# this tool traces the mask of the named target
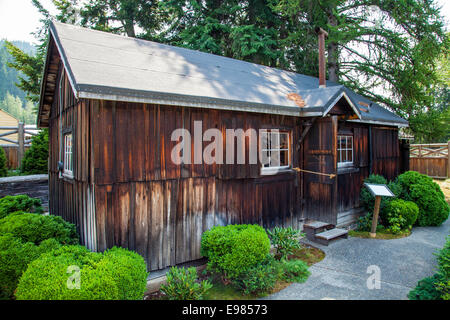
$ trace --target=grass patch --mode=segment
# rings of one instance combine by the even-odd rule
[[[294,254],[289,256],[289,260],[294,259],[298,259],[303,261],[307,263],[308,266],[310,266],[318,262],[319,262],[325,258],[325,253],[321,250],[317,248],[310,246],[304,245],[303,243],[302,248],[294,250]]]
[[[403,238],[409,236],[412,232],[408,230],[402,231],[398,234],[394,234],[389,232],[385,230],[379,231],[377,231],[376,236],[377,237],[373,238],[370,236],[370,232],[362,231],[349,230],[349,231],[348,235],[352,237],[364,238],[376,239],[380,239],[387,240]]]

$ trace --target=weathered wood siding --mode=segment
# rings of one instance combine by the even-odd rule
[[[99,101],[91,101],[94,108],[93,136],[94,140],[94,171],[98,245],[99,251],[117,244],[135,250],[146,258],[152,270],[182,262],[200,258],[200,242],[202,233],[213,226],[234,223],[257,223],[267,227],[278,225],[297,227],[300,216],[299,199],[299,186],[296,173],[292,172],[273,176],[260,176],[260,164],[249,164],[248,158],[249,140],[245,139],[246,165],[215,164],[189,164],[175,165],[171,159],[171,151],[177,142],[170,140],[174,129],[185,128],[194,133],[194,121],[203,121],[203,132],[210,128],[217,128],[222,131],[224,142],[224,160],[226,156],[226,144],[234,143],[226,140],[226,129],[241,128],[245,130],[249,128],[259,129],[272,128],[292,130],[293,142],[298,138],[297,119],[271,115],[265,115],[153,105]],[[194,159],[194,137],[192,137],[192,163]],[[298,157],[293,155],[294,165],[298,166]],[[203,147],[207,146],[210,142],[204,142]]]
[[[49,210],[51,214],[60,216],[77,226],[77,230],[80,235],[82,244],[86,245],[89,249],[96,250],[97,246],[96,241],[94,199],[94,187],[90,178],[91,157],[90,142],[91,137],[90,130],[91,107],[88,100],[76,100],[72,92],[68,79],[64,76],[63,83],[63,109],[60,113],[58,90],[56,90],[50,114],[49,138],[50,142],[49,149]],[[68,130],[72,132],[73,142],[73,180],[59,176],[58,163],[62,146],[60,142],[62,129],[63,133]],[[59,84],[60,72],[56,83]]]

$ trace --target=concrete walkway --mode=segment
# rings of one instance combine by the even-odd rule
[[[346,240],[338,240],[332,243],[328,247],[310,243],[326,252],[326,256],[324,260],[310,267],[311,275],[304,284],[295,283],[277,293],[267,297],[264,299],[305,300],[335,299],[342,300],[369,300],[407,299],[408,292],[416,286],[419,280],[435,273],[436,263],[436,256],[432,254],[444,246],[446,236],[450,234],[450,218],[441,227],[415,227],[410,237],[392,240],[383,240],[354,238],[350,237]],[[374,271],[368,272],[368,266],[378,266],[380,271],[380,288],[368,289],[367,282],[368,278],[374,275]]]

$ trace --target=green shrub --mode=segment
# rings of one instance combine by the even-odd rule
[[[143,293],[143,283],[146,283],[147,274],[137,269],[142,269],[143,258],[137,257],[123,249],[111,249],[104,254],[91,252],[81,246],[64,246],[59,249],[44,254],[29,264],[19,281],[16,293],[17,300],[107,300],[130,299],[142,299]],[[138,267],[131,265],[136,263]]]
[[[437,290],[441,292],[441,297],[445,300],[450,300],[450,237],[447,237],[446,243],[443,249],[439,251],[437,259],[438,261],[438,270],[439,268],[438,274],[440,278],[437,284]]]
[[[44,174],[48,172],[48,145],[49,147],[48,130],[44,128],[40,133],[33,137],[32,136],[32,140],[30,149],[26,151],[21,165],[21,172],[24,174]]]
[[[43,253],[48,252],[61,246],[55,239],[49,239],[44,241],[38,246],[30,242],[24,243],[19,239],[15,238],[12,234],[4,234],[0,236],[0,299],[11,299],[17,286],[20,277],[26,269],[29,263],[39,257]]]
[[[265,231],[261,226],[255,225],[230,225],[226,226],[217,226],[203,233],[201,243],[201,254],[208,258],[208,270],[219,273],[229,279],[237,278],[241,273],[245,273],[250,268],[256,266],[265,260],[270,251],[270,241]]]
[[[31,242],[38,244],[42,241],[47,239],[54,238],[62,244],[78,244],[78,238],[75,227],[74,225],[65,221],[60,217],[51,215],[47,216],[31,213],[15,212],[0,220],[0,234],[5,233],[10,233],[24,242]]]
[[[282,271],[281,279],[288,282],[303,282],[307,279],[310,274],[307,264],[301,260],[284,260],[280,262]]]
[[[43,209],[41,204],[41,200],[37,198],[32,198],[26,195],[19,195],[15,196],[6,196],[0,199],[0,219],[4,218],[9,214],[17,211],[30,212],[41,214],[43,213]]]
[[[406,229],[411,229],[415,222],[417,218],[419,210],[418,206],[413,202],[400,199],[395,199],[389,203],[383,213],[382,219],[386,226],[392,233],[396,234]]]
[[[409,292],[408,297],[411,300],[441,300],[441,292],[437,288],[437,284],[442,281],[441,277],[437,274],[430,277],[425,278],[419,281],[415,289]]]
[[[120,299],[127,300],[135,300],[142,299],[146,289],[147,279],[148,274],[146,264],[143,258],[135,252],[122,248],[114,247],[104,253],[104,257],[98,265],[98,270],[105,274],[109,274],[112,279],[117,279],[116,283],[119,291]]]
[[[281,259],[286,259],[289,255],[293,254],[294,250],[301,247],[298,239],[302,234],[300,230],[296,230],[291,227],[284,228],[276,227],[271,231],[267,230],[269,237],[272,244],[275,248]]]
[[[204,280],[199,283],[198,281],[197,272],[195,267],[191,267],[187,269],[183,268],[172,267],[169,272],[166,273],[167,279],[167,284],[161,285],[161,292],[167,295],[170,300],[200,300],[204,297],[202,296],[213,286],[208,280]]]
[[[356,230],[358,231],[371,232],[373,216],[373,212],[370,212],[363,216],[359,218],[358,217]],[[384,227],[380,222],[380,215],[379,217],[376,232],[380,231],[384,229]]]
[[[2,147],[0,147],[0,177],[6,177],[8,172],[7,167],[7,161],[5,153]]]
[[[438,272],[431,277],[425,278],[419,281],[415,289],[408,294],[408,298],[412,300],[450,300],[450,237],[447,237],[446,242],[443,248],[439,251],[437,255],[438,265]]]
[[[414,171],[408,171],[398,176],[397,182],[401,188],[400,198],[406,200],[415,202],[419,208],[419,212],[416,224],[420,226],[440,226],[448,217],[450,209],[448,204],[446,203],[444,195],[438,184],[434,182],[431,178],[427,176]]]
[[[246,272],[241,274],[233,280],[233,285],[245,294],[249,294],[260,295],[268,292],[272,290],[275,286],[276,282],[281,276],[281,271],[279,263],[274,260],[272,256],[268,256],[264,262],[250,268]]]

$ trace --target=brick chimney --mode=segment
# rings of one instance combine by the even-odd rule
[[[328,33],[324,30],[319,27],[315,29],[318,34],[319,48],[319,87],[321,88],[326,87],[326,74],[325,53],[325,39],[328,35]]]

